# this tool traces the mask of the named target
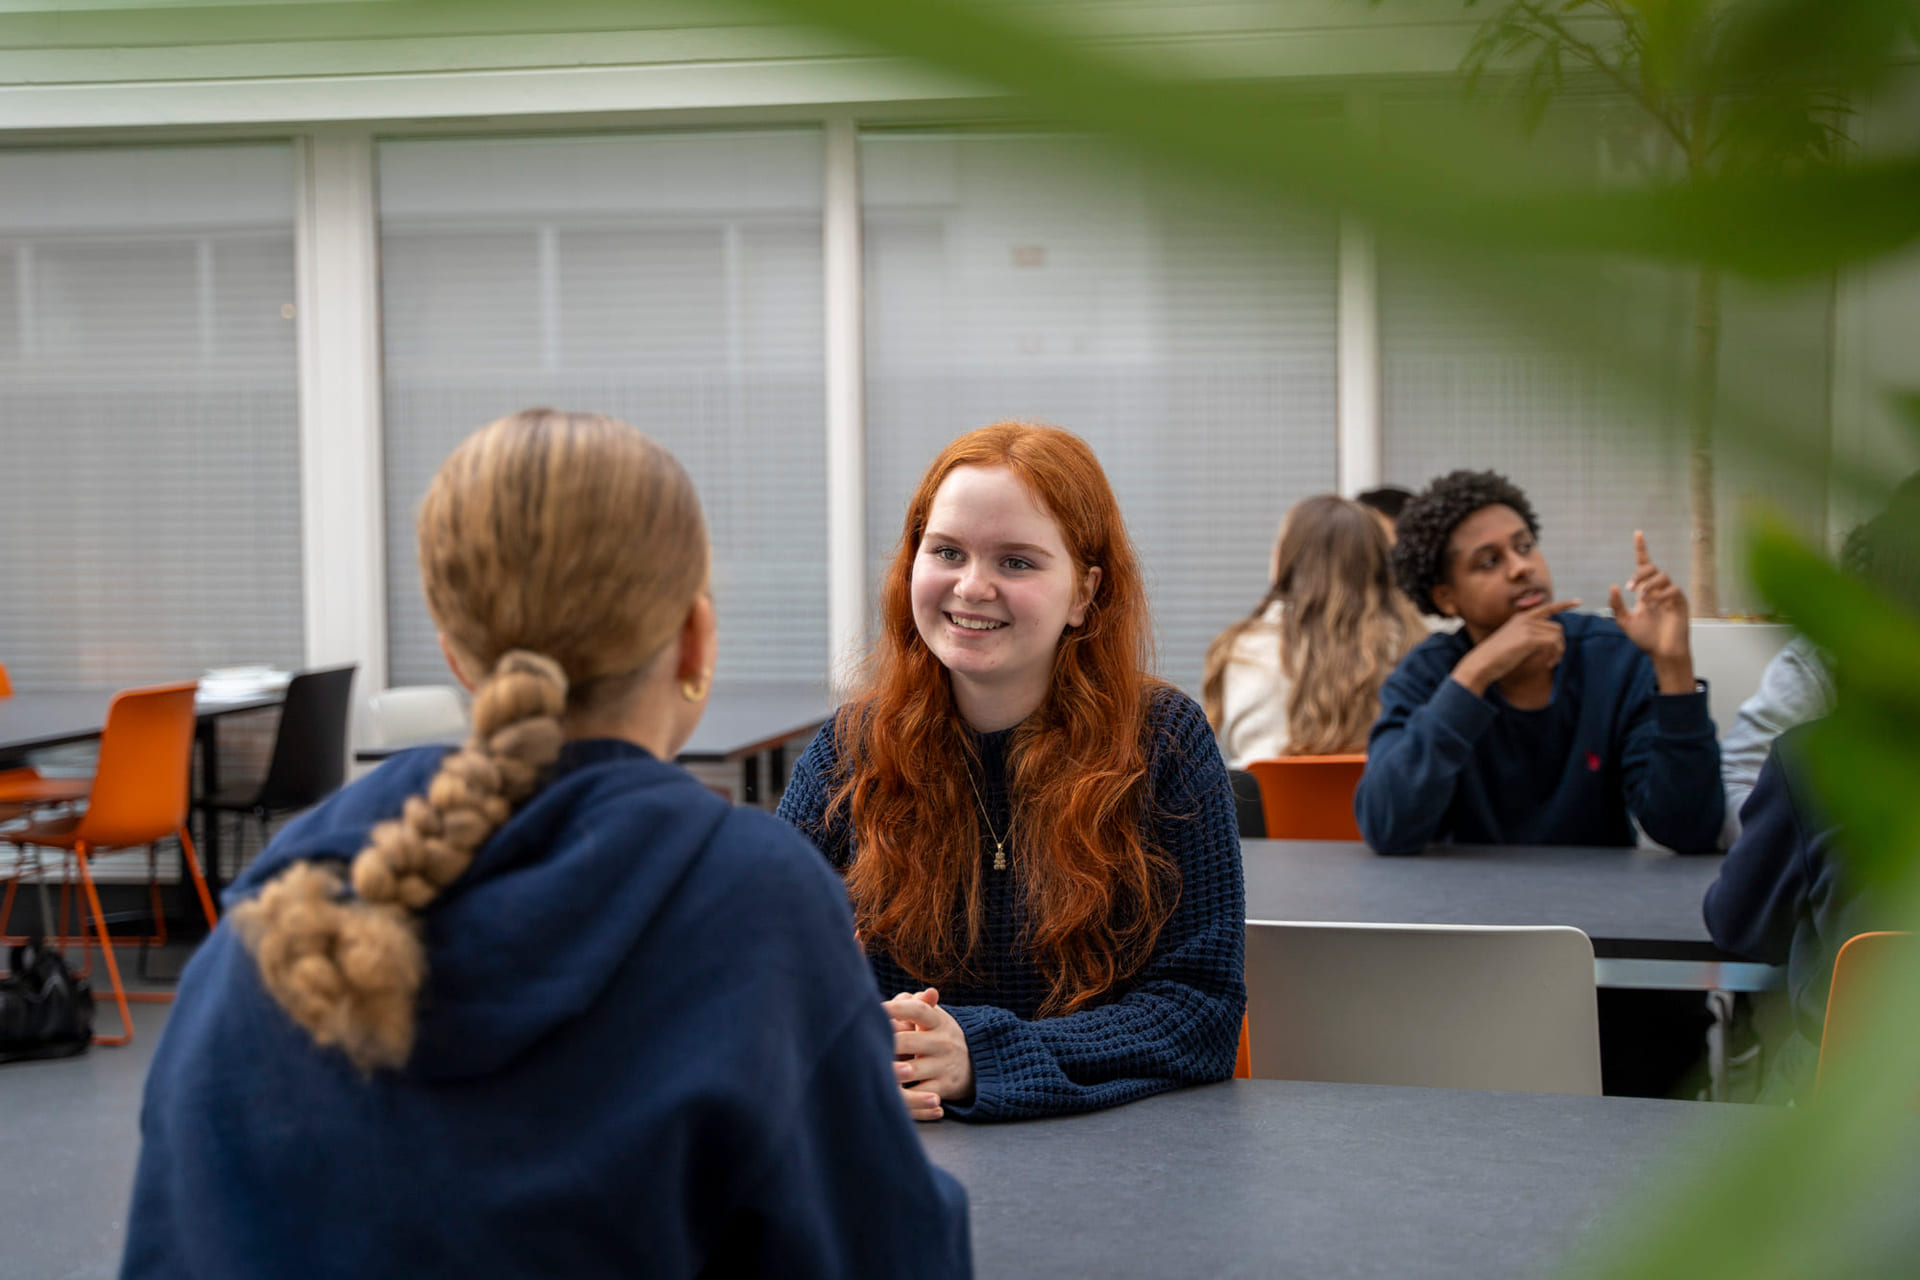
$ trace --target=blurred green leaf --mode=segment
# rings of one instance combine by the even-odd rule
[[[1794,620],[1801,631],[1832,655],[1848,689],[1885,703],[1920,727],[1920,621],[1868,586],[1844,574],[1779,521],[1762,516],[1756,523],[1750,565],[1755,583],[1770,602]]]
[[[1863,888],[1883,893],[1910,875],[1920,847],[1920,807],[1913,799],[1920,774],[1920,619],[1856,578],[1843,573],[1774,518],[1758,519],[1752,543],[1751,573],[1764,596],[1831,657],[1838,695],[1835,711],[1811,731],[1810,770],[1825,809],[1843,818],[1848,834],[1844,849]]]
[[[1565,1274],[1596,1280],[1844,1280],[1911,1275],[1915,1242],[1911,1210],[1915,1146],[1911,1109],[1920,1075],[1920,973],[1905,973],[1890,990],[1886,1010],[1854,1060],[1828,1082],[1813,1106],[1774,1110],[1734,1140],[1706,1167],[1690,1152],[1685,1131],[1675,1159],[1628,1194],[1565,1269]],[[1695,1115],[1691,1122],[1707,1130],[1713,1118]],[[1920,905],[1909,895],[1907,917],[1913,919]]]
[[[1624,189],[1542,184],[1522,145],[1489,124],[1474,131],[1389,133],[1376,148],[1309,130],[1269,110],[1273,92],[1236,82],[1198,82],[1152,77],[1016,20],[1009,10],[947,0],[766,0],[771,6],[1017,95],[1033,110],[1055,121],[1116,134],[1168,160],[1229,180],[1244,196],[1364,214],[1379,227],[1490,251],[1589,253],[1717,265],[1759,277],[1796,277],[1883,254],[1920,238],[1920,158],[1899,157],[1829,174],[1753,174]]]
[[[1677,147],[1690,135],[1712,140],[1688,178],[1606,187],[1547,177],[1517,138],[1469,115],[1387,126],[1365,140],[1303,125],[1273,84],[1183,81],[1141,73],[1020,21],[1021,9],[941,0],[766,0],[771,6],[1014,95],[1022,108],[1051,121],[1112,134],[1234,191],[1253,210],[1298,203],[1347,213],[1474,276],[1523,324],[1626,365],[1648,386],[1680,386],[1685,374],[1652,334],[1609,335],[1602,317],[1631,292],[1613,277],[1625,260],[1716,268],[1761,278],[1823,277],[1837,267],[1874,261],[1920,237],[1920,155],[1903,151],[1835,166],[1856,95],[1880,83],[1920,26],[1915,5],[1888,0],[1551,0],[1503,5],[1472,48],[1463,79],[1485,90],[1503,76],[1536,124],[1547,101],[1581,71],[1639,102],[1661,104],[1658,119]],[[1915,1131],[1907,1116],[1920,1078],[1920,972],[1890,991],[1867,1048],[1816,1107],[1771,1115],[1707,1166],[1685,1156],[1629,1199],[1576,1265],[1581,1274],[1697,1280],[1912,1275]],[[1764,596],[1834,657],[1841,702],[1811,742],[1820,803],[1847,828],[1846,855],[1899,919],[1920,923],[1920,617],[1835,567],[1777,521],[1761,521],[1753,542],[1752,573]],[[1748,388],[1733,387],[1722,412],[1737,445],[1848,493],[1885,492],[1888,479],[1855,457],[1826,458],[1824,441]],[[1586,57],[1564,40],[1549,54],[1539,38],[1555,24],[1618,33],[1617,50]],[[1692,135],[1702,93],[1721,98],[1707,133]],[[1903,407],[1920,424],[1920,393],[1902,393]],[[1920,529],[1910,529],[1903,547],[1920,557]]]
[[[1766,95],[1790,91],[1797,86],[1854,92],[1873,88],[1884,82],[1895,63],[1887,55],[1912,34],[1920,9],[1909,0],[1751,0],[1730,9],[1731,18],[1720,43],[1724,82],[1750,85]]]

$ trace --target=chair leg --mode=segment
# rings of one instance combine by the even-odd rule
[[[149,864],[148,875],[149,905],[155,919],[155,932],[146,941],[146,946],[165,946],[168,940],[166,916],[157,881],[157,844],[149,844],[147,848]]]
[[[20,873],[18,862],[19,853],[16,845],[16,860],[13,874],[7,880],[3,899],[0,899],[0,943],[11,944],[15,941],[7,932],[14,902]]]
[[[201,869],[196,851],[188,831],[183,826],[177,833],[181,841],[191,875],[210,930],[217,926],[217,912]]]
[[[65,948],[77,941],[82,950],[81,964],[76,973],[76,977],[91,977],[90,956],[80,894],[74,890],[76,856],[70,853],[63,856],[59,914],[60,947]]]
[[[95,931],[99,939],[116,1006],[123,1023],[124,1034],[115,1038],[95,1033],[93,1043],[105,1046],[124,1045],[131,1042],[134,1034],[127,997],[120,975],[95,885],[90,873],[89,860],[84,846],[77,849],[82,886]]]

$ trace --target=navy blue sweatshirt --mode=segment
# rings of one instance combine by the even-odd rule
[[[1741,812],[1741,831],[1704,899],[1702,915],[1717,947],[1765,964],[1787,965],[1787,988],[1793,1008],[1793,1038],[1771,1056],[1764,1098],[1806,1097],[1817,1063],[1834,957],[1849,936],[1890,923],[1874,919],[1871,904],[1849,891],[1834,849],[1839,831],[1812,802],[1803,764],[1807,726],[1797,726],[1778,737]]]
[[[1450,677],[1473,644],[1464,632],[1434,634],[1406,656],[1381,689],[1381,715],[1370,732],[1367,766],[1355,796],[1355,815],[1366,843],[1381,854],[1415,854],[1431,843],[1630,846],[1636,843],[1630,813],[1655,841],[1681,852],[1716,852],[1725,800],[1719,782],[1719,749],[1704,687],[1690,694],[1659,695],[1651,661],[1612,620],[1568,612],[1557,617],[1567,636],[1549,704],[1533,711],[1514,708],[1494,686],[1481,698]]]
[[[1026,945],[1025,862],[1033,854],[1013,827],[1006,765],[1014,729],[976,736],[982,772],[981,793],[992,829],[1011,834],[1007,869],[994,870],[990,838],[982,830],[983,938],[971,961],[977,980],[941,982],[941,1003],[964,1031],[975,1076],[975,1098],[966,1105],[943,1104],[945,1114],[960,1120],[1006,1120],[1094,1110],[1190,1084],[1231,1077],[1246,998],[1244,979],[1244,891],[1233,794],[1211,730],[1200,708],[1176,689],[1157,692],[1148,727],[1149,812],[1142,835],[1173,858],[1181,877],[1179,900],[1144,967],[1094,1005],[1064,1016],[1036,1017],[1051,988]],[[833,865],[845,870],[857,854],[844,815],[830,828],[823,823],[827,797],[839,768],[832,726],[820,733],[798,762],[779,811],[819,845]],[[926,985],[881,949],[870,955],[875,989],[884,999]]]
[[[429,966],[413,1055],[404,1070],[361,1076],[339,1052],[318,1049],[263,988],[252,957],[223,923],[188,965],[146,1085],[139,1164],[122,1275],[127,1277],[822,1276],[966,1276],[970,1271],[964,1193],[926,1160],[893,1079],[891,1026],[876,1002],[841,887],[803,840],[769,815],[728,806],[685,772],[621,741],[569,743],[550,781],[482,847],[471,867],[422,916]],[[405,752],[288,826],[227,896],[231,905],[295,859],[347,859],[436,772],[441,749]]]

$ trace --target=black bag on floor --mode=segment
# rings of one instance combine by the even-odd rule
[[[57,950],[47,948],[37,936],[25,944],[11,947],[10,974],[0,981],[0,1062],[76,1055],[86,1051],[91,1042],[95,1001],[88,982],[74,978]]]

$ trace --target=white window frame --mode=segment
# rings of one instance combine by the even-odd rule
[[[293,134],[296,190],[296,279],[305,651],[307,664],[358,663],[360,698],[388,686],[383,396],[376,147],[381,136],[422,133],[402,123],[320,125]],[[867,555],[864,294],[859,156],[859,126],[923,115],[906,103],[862,111],[772,112],[763,120],[730,111],[710,122],[720,126],[815,124],[823,130],[825,177],[823,200],[829,628],[832,676],[844,678],[871,638]],[[1351,493],[1381,482],[1379,341],[1373,240],[1367,227],[1343,218],[1339,256],[1337,473],[1340,490]],[[697,125],[684,111],[596,122],[596,127],[638,129]],[[97,141],[133,141],[110,129]]]

